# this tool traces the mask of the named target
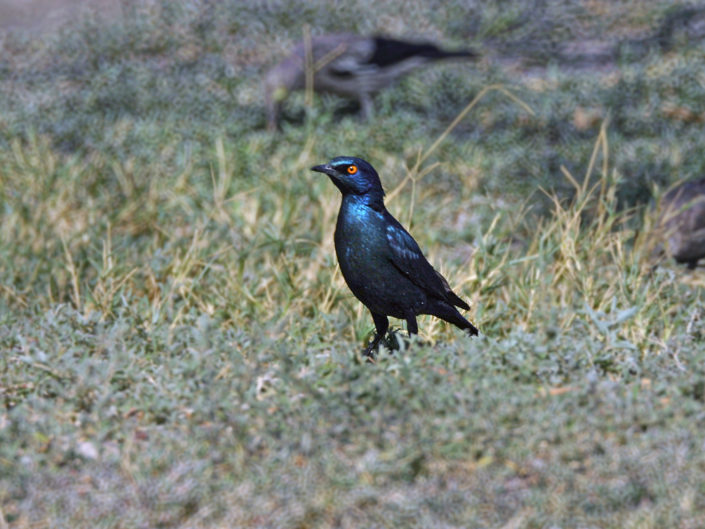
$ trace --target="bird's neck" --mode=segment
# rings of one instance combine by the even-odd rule
[[[379,227],[386,217],[387,214],[383,204],[381,202],[370,205],[362,195],[349,195],[343,197],[340,208],[336,224],[335,237],[336,247],[348,244],[359,237],[367,237],[364,235],[375,231],[375,227]]]
[[[359,195],[347,194],[343,196],[343,200],[341,204],[341,210],[347,206],[364,206],[378,212],[383,212],[385,209],[383,193],[367,193],[363,195]]]

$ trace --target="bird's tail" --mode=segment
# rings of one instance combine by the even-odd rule
[[[433,59],[438,60],[457,58],[476,59],[474,58],[480,57],[478,53],[470,49],[450,51],[446,50],[438,49],[438,53],[429,57]]]
[[[479,330],[471,323],[470,323],[468,328],[467,331],[471,336],[476,336],[479,334]]]
[[[439,301],[432,304],[429,308],[428,313],[436,316],[466,331],[469,335],[474,336],[479,335],[479,330],[469,321],[462,316],[454,306],[442,301]]]
[[[469,321],[464,318],[463,319],[463,325],[457,325],[464,330],[471,336],[476,336],[479,334],[479,330]]]
[[[454,58],[473,58],[478,57],[477,53],[471,49],[451,51],[444,50],[431,43],[425,42],[418,43],[386,38],[379,36],[374,38],[375,46],[375,52],[368,62],[381,66],[389,66],[414,57],[421,57],[430,60],[438,60]]]

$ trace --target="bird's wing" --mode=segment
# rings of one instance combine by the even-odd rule
[[[435,60],[456,57],[462,58],[463,57],[469,58],[477,56],[475,52],[471,50],[448,51],[439,48],[435,45],[427,42],[411,42],[386,38],[378,36],[374,38],[375,47],[373,55],[369,58],[369,62],[376,64],[382,67],[393,65],[410,59]]]
[[[354,39],[349,39],[345,42],[346,50],[338,58],[331,62],[330,72],[341,77],[357,75],[378,71],[384,69],[391,70],[398,66],[403,68],[402,64],[409,68],[415,67],[428,61],[456,57],[472,58],[476,56],[475,52],[471,50],[445,51],[430,43],[424,42],[418,43],[380,37]]]
[[[338,57],[334,58],[327,67],[327,70],[337,77],[349,77],[358,76],[366,74],[373,74],[379,69],[379,65],[369,62],[375,51],[373,39],[363,39],[351,40],[341,43],[342,49]]]
[[[388,214],[388,224],[386,232],[392,263],[400,272],[429,295],[467,310],[469,306],[453,292],[444,277],[434,269],[424,256],[415,240],[395,219]]]

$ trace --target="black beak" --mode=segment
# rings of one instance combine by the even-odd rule
[[[326,164],[322,165],[318,165],[311,168],[312,171],[319,172],[325,174],[329,176],[335,176],[337,172],[330,164]]]

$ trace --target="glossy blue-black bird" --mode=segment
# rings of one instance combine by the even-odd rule
[[[471,335],[478,335],[478,329],[459,313],[456,306],[466,310],[471,308],[449,288],[448,283],[427,261],[415,240],[387,210],[384,204],[384,193],[377,171],[366,161],[357,157],[341,156],[333,159],[327,164],[314,166],[311,170],[327,174],[343,195],[334,237],[337,257],[343,276],[352,292],[371,312],[377,333],[364,353],[371,357],[389,328],[388,316],[406,320],[409,334],[418,333],[416,317],[421,314],[434,315],[465,330]]]

